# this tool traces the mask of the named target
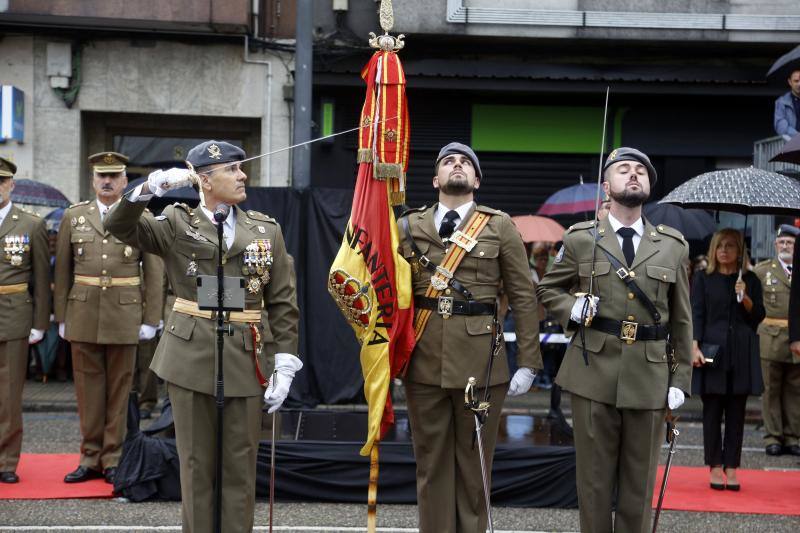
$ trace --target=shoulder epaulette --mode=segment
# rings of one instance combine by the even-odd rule
[[[682,233],[676,229],[659,223],[656,227],[657,231],[662,234],[667,235],[671,237],[684,243],[686,242],[684,237]]]
[[[32,210],[25,208],[26,209],[22,209],[21,211],[32,216],[39,218],[41,215],[38,213]]]
[[[87,205],[92,202],[90,201],[92,200],[88,200],[80,202],[71,205],[67,208],[69,209],[80,206]]]
[[[415,208],[409,208],[402,212],[402,214],[397,218],[401,218],[415,212],[422,212],[426,210],[427,206],[423,205],[423,206]]]
[[[754,270],[757,269],[769,268],[771,265],[773,260],[771,259],[766,259],[759,262],[754,266]]]
[[[277,223],[275,219],[270,217],[267,215],[257,211],[253,210],[246,211],[247,216],[253,219],[266,222]]]
[[[570,233],[574,231],[593,228],[595,224],[595,221],[583,221],[585,222],[580,222],[570,226],[566,231],[566,233]]]
[[[504,213],[505,212],[485,206],[479,205],[476,207],[476,211],[488,213],[494,215],[503,215]]]

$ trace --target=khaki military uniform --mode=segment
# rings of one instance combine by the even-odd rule
[[[183,531],[210,532],[213,526],[216,417],[215,392],[216,358],[216,320],[192,307],[197,299],[196,275],[216,275],[218,256],[216,227],[205,214],[182,204],[169,205],[157,219],[141,217],[146,202],[121,201],[106,218],[106,227],[125,242],[161,256],[164,260],[167,276],[177,298],[174,310],[169,316],[151,367],[166,382],[174,414],[181,473]],[[230,249],[225,246],[223,259],[225,276],[244,276],[247,281],[245,314],[231,314],[230,324],[233,334],[224,338],[224,391],[225,395],[223,439],[222,521],[226,532],[251,531],[253,526],[256,464],[264,389],[257,376],[257,369],[267,379],[271,371],[263,345],[272,345],[276,352],[297,354],[298,311],[292,270],[280,228],[276,221],[258,212],[236,209],[235,239]],[[245,261],[251,244],[262,251],[269,245],[271,261],[267,283],[257,274],[249,274]],[[261,321],[266,310],[270,326],[266,329]]]
[[[617,274],[603,250],[607,251],[622,263],[626,263],[617,237],[607,219],[600,222],[595,261],[592,265],[593,222],[576,224],[565,233],[563,247],[536,291],[545,306],[573,336],[557,377],[557,383],[571,392],[577,460],[577,482],[582,532],[650,531],[651,502],[660,446],[664,441],[664,419],[670,374],[665,340],[635,340],[630,343],[598,329],[583,328],[588,365],[584,362],[581,336],[570,316],[576,297],[569,290],[588,291],[590,277],[594,269],[593,294],[599,297],[598,317],[652,325],[652,315]],[[690,392],[692,327],[687,273],[688,247],[680,233],[666,226],[654,227],[645,221],[644,232],[631,267],[637,284],[655,305],[661,316],[661,324],[668,327],[678,366],[671,380],[671,386]],[[615,484],[618,489],[616,520],[612,526],[612,509]]]
[[[50,294],[49,279],[50,257],[45,222],[37,216],[27,212],[12,204],[8,213],[0,226],[0,240],[5,248],[0,259],[0,472],[14,472],[18,464],[22,441],[22,396],[28,360],[28,338],[32,329],[48,330],[50,307]]]
[[[766,433],[765,437],[766,445],[778,444],[786,447],[800,444],[800,359],[793,357],[789,345],[788,310],[791,283],[783,267],[777,259],[761,261],[754,269],[763,287],[766,317],[758,328],[762,374],[764,381],[764,392],[762,396],[762,411]]]
[[[97,202],[93,200],[75,204],[65,211],[59,231],[56,249],[54,305],[55,321],[65,323],[65,338],[71,342],[75,383],[82,438],[80,465],[91,469],[101,470],[117,466],[126,429],[128,396],[131,390],[139,330],[142,323],[157,326],[160,318],[163,268],[157,257],[146,254],[114,237],[103,228]],[[146,302],[157,302],[154,306],[145,306]]]
[[[137,348],[136,361],[136,372],[134,378],[134,387],[138,394],[138,405],[140,410],[153,411],[158,401],[159,393],[158,378],[150,368],[160,337],[158,333],[154,338],[140,341]],[[160,305],[162,309],[161,318],[165,324],[166,320],[166,308],[168,289],[168,282],[165,274],[163,282],[163,290],[164,298]],[[174,297],[170,303],[174,303]],[[157,259],[161,262],[161,258]]]
[[[408,409],[417,468],[417,493],[420,532],[484,533],[487,524],[479,457],[472,439],[475,423],[473,414],[464,408],[464,389],[470,376],[477,378],[478,397],[482,399],[492,339],[492,315],[455,315],[445,318],[434,311],[411,357],[405,381]],[[483,206],[474,206],[464,217],[458,229],[463,230],[475,210],[489,214],[491,219],[477,238],[477,242],[453,274],[473,295],[476,301],[493,304],[504,287],[517,319],[518,366],[539,369],[543,367],[539,346],[537,305],[525,250],[519,233],[508,215]],[[489,381],[491,406],[487,423],[483,431],[484,447],[489,473],[499,426],[499,417],[507,390],[509,374],[504,345],[501,341]],[[434,225],[435,206],[407,212],[409,230],[420,251],[435,265],[441,264],[447,250]],[[401,223],[401,252],[412,265],[414,296],[424,296],[432,275],[420,265]],[[456,290],[447,289],[445,295],[464,300]]]

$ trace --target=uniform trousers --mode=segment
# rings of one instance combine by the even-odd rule
[[[773,361],[761,359],[761,364],[764,383],[764,391],[762,397],[762,410],[764,422],[766,445],[774,444],[789,446],[800,444],[800,364]]]
[[[142,341],[138,344],[136,358],[136,373],[134,381],[136,389],[138,393],[138,405],[140,409],[144,409],[152,411],[156,405],[158,400],[158,378],[154,372],[150,369],[150,365],[154,356],[159,341],[158,337],[146,341]]]
[[[571,398],[573,415],[577,473],[577,486],[581,531],[585,533],[602,533],[616,531],[627,533],[634,532],[647,533],[651,531],[651,506],[660,449],[665,437],[665,410],[619,409],[612,405],[598,402],[573,394]],[[615,486],[617,490],[616,513],[612,522],[612,514]]]
[[[28,357],[28,338],[24,338],[0,342],[0,472],[15,472],[19,461],[23,434],[22,407],[23,386],[25,382]]]
[[[702,394],[703,411],[704,457],[706,466],[723,466],[727,468],[739,468],[742,447],[747,394]],[[724,416],[724,437],[721,429]]]
[[[80,342],[72,342],[73,371],[82,438],[80,465],[95,470],[101,470],[117,466],[120,458],[126,429],[128,399],[131,391],[136,350],[136,345],[104,345]]]
[[[167,387],[174,417],[177,447],[179,456],[182,499],[182,532],[187,533],[209,533],[213,531],[214,496],[216,461],[217,408],[214,396],[186,389],[168,382]],[[253,530],[256,483],[256,467],[262,412],[263,397],[259,396],[246,397],[225,397],[223,416],[223,459],[221,524],[225,533],[249,532]]]
[[[477,443],[473,448],[473,434],[475,430],[475,418],[472,412],[464,408],[464,389],[450,389],[406,381],[405,385],[409,419],[416,464],[418,513],[420,533],[485,533],[488,519],[484,498],[480,461]],[[507,391],[508,384],[494,385],[489,389],[491,406],[486,423],[482,431],[487,473],[490,477],[493,456],[498,432],[501,411]],[[479,399],[483,399],[483,388],[475,392]]]

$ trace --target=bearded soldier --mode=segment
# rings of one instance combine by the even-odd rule
[[[499,417],[506,394],[519,395],[529,391],[536,369],[543,368],[539,346],[537,305],[525,248],[518,232],[508,214],[474,203],[474,191],[480,187],[482,175],[477,156],[469,146],[452,142],[441,150],[436,161],[433,185],[438,192],[439,203],[429,208],[410,210],[400,220],[402,252],[412,265],[418,343],[411,357],[405,383],[409,416],[417,465],[417,494],[420,532],[483,533],[487,525],[487,512],[484,502],[480,460],[477,446],[473,446],[474,415],[464,408],[464,389],[470,376],[476,378],[479,389],[489,386],[491,406],[483,434],[488,476],[499,426]],[[509,383],[509,372],[502,341],[487,384],[486,376],[492,341],[492,324],[501,285],[507,293],[516,317],[519,367]],[[427,324],[421,322],[421,316],[428,316]]]
[[[687,271],[689,247],[679,232],[664,225],[653,226],[642,217],[642,206],[656,180],[655,170],[646,154],[630,147],[613,150],[605,162],[603,189],[610,199],[609,213],[603,221],[578,223],[568,230],[554,264],[538,286],[537,293],[546,308],[573,334],[556,382],[572,393],[572,400],[581,532],[649,532],[652,496],[660,446],[664,439],[665,408],[677,409],[690,390],[692,329]],[[617,492],[616,518],[612,525],[613,499]],[[569,293],[576,285],[583,294]]]

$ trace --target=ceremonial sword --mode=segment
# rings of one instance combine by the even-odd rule
[[[273,533],[273,515],[274,499],[275,477],[275,462],[276,424],[276,417],[278,410],[275,410],[272,414],[271,449],[270,447],[270,474],[269,497],[269,533]],[[273,391],[276,387],[278,374],[275,370],[272,377],[273,381]]]
[[[667,486],[667,482],[671,467],[672,460],[675,450],[676,440],[680,433],[676,426],[677,417],[673,417],[670,412],[666,417],[667,423],[667,434],[666,438],[669,443],[669,447],[667,459],[665,466],[663,478],[660,490],[658,502],[656,507],[652,529],[652,533],[656,533],[659,518],[663,503],[663,501]]]
[[[482,439],[482,429],[485,423],[490,405],[488,401],[478,401],[475,395],[476,378],[470,377],[464,393],[465,408],[473,412],[475,423],[475,435],[477,440],[480,463],[485,505],[487,510],[488,524],[488,532],[494,533],[490,495],[490,488]]]

